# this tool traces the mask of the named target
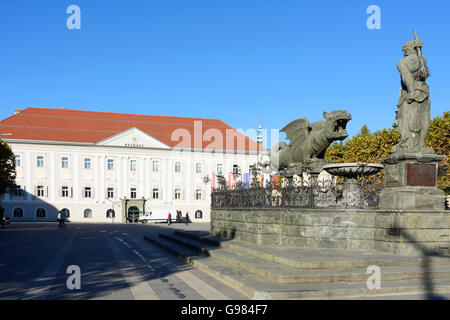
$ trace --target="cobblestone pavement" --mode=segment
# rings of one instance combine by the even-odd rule
[[[154,235],[160,232],[174,229],[209,230],[209,224],[174,225],[170,227],[163,224],[86,224],[68,223],[66,229],[59,229],[56,223],[13,223],[0,231],[0,299],[24,299],[77,300],[81,299],[136,300],[247,300],[245,296],[208,275],[194,268],[143,239],[143,235]],[[72,265],[80,266],[81,274],[81,290],[69,290],[66,283],[71,275],[67,273],[67,268]]]

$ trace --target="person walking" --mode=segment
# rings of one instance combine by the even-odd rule
[[[0,207],[0,223],[3,230],[5,227],[6,222],[4,217],[4,213],[5,209]]]
[[[62,218],[61,220],[62,215],[61,212],[58,212],[57,219],[58,223],[58,227],[61,228],[61,224]]]
[[[168,217],[168,221],[166,222],[168,222],[168,226],[171,226],[171,214],[169,211]]]
[[[65,212],[61,212],[60,215],[60,226],[61,228],[65,228],[66,227],[65,222],[65,217],[66,219]]]
[[[186,218],[185,225],[188,226],[190,221],[189,212],[186,213]]]

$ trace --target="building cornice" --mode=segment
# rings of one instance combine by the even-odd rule
[[[172,148],[168,149],[162,148],[157,148],[135,147],[131,148],[126,146],[111,146],[99,145],[95,143],[68,142],[54,141],[27,140],[20,139],[3,139],[6,143],[11,144],[26,144],[47,145],[70,146],[82,146],[94,148],[109,148],[135,150],[147,150],[170,151],[192,152],[199,153],[207,153],[228,154],[251,155],[258,155],[258,151],[227,150],[206,149],[196,148]]]

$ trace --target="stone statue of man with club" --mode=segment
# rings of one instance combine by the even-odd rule
[[[423,44],[422,40],[418,39],[416,31],[415,34],[415,40],[409,41],[403,46],[404,59],[399,61],[397,67],[401,75],[401,81],[402,85],[400,99],[398,103],[398,127],[401,137],[401,142],[392,148],[393,153],[415,153],[434,154],[433,148],[427,148],[425,144],[425,139],[429,129],[430,123],[430,108],[429,87],[425,82],[429,75],[429,71],[427,66],[427,62],[421,51]]]

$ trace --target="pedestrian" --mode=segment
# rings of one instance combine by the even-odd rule
[[[186,213],[186,218],[185,222],[186,226],[188,226],[190,221],[189,212]]]
[[[58,227],[61,228],[61,219],[62,221],[61,216],[62,216],[60,211],[59,213],[58,211],[57,219],[58,223]]]
[[[61,221],[60,222],[60,226],[61,228],[65,228],[66,227],[65,222],[65,217],[66,219],[65,212],[63,212],[59,214],[61,215],[60,217]]]
[[[4,218],[4,213],[5,209],[0,207],[0,223],[2,227],[3,230],[5,227],[6,222]]]
[[[168,221],[166,222],[168,222],[168,226],[171,226],[171,214],[169,211],[168,217]]]

